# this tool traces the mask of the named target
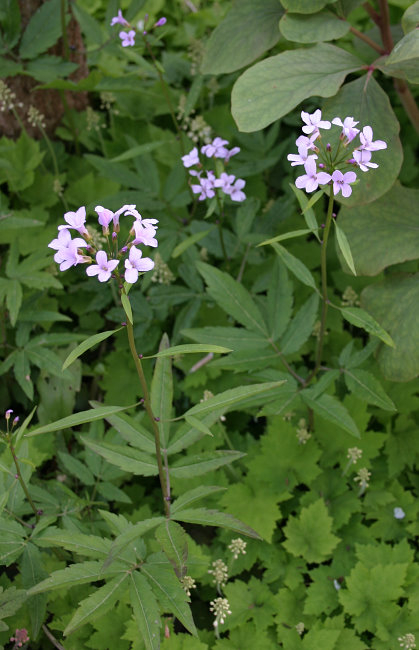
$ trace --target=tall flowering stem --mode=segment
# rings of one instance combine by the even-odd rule
[[[147,384],[140,357],[136,349],[132,323],[128,319],[126,326],[130,350],[134,361],[142,389],[145,409],[152,424],[155,441],[156,454],[160,483],[164,501],[165,515],[170,518],[170,489],[169,484],[166,478],[165,470],[163,462],[160,435],[158,424],[151,407],[151,402]]]

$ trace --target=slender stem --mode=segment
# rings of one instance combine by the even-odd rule
[[[394,46],[393,40],[391,32],[389,11],[388,0],[379,0],[380,12],[380,17],[379,26],[384,47],[387,54],[390,54]]]
[[[216,197],[219,213],[219,218],[216,223],[218,228],[221,247],[224,258],[227,268],[229,268],[229,260],[226,249],[224,239],[222,227],[224,214],[222,205],[218,191],[216,191]]]
[[[76,154],[80,156],[80,148],[77,129],[74,122],[67,100],[65,93],[66,92],[62,90],[58,90],[64,109],[64,111],[68,121],[69,127],[73,135],[75,150]]]
[[[65,650],[64,646],[60,644],[52,633],[47,626],[48,625],[42,624],[42,628],[45,634],[57,650]]]
[[[329,201],[325,227],[321,249],[321,273],[322,295],[323,301],[320,328],[316,356],[315,367],[309,376],[306,381],[306,385],[312,380],[317,373],[320,367],[323,350],[323,346],[326,327],[328,304],[327,273],[327,245],[332,221],[333,207],[334,201],[333,186],[330,185]]]
[[[68,40],[66,20],[66,0],[61,0],[61,27],[62,31],[63,53],[63,58],[68,61],[70,57],[70,54]]]
[[[401,102],[407,115],[416,131],[419,135],[419,109],[408,85],[404,80],[400,79],[394,79],[394,86],[399,96]]]
[[[246,265],[249,252],[250,252],[251,245],[250,242],[247,246],[243,256],[241,264],[237,278],[237,282],[241,283]]]
[[[288,363],[283,355],[275,343],[270,339],[269,340],[270,344],[278,355],[281,361],[289,373],[300,383],[304,386],[306,384],[307,380],[306,380],[295,372],[292,368]]]
[[[13,458],[16,469],[16,475],[32,509],[35,515],[36,521],[38,522],[40,518],[38,510],[33,501],[30,495],[27,487],[22,475],[17,457],[13,445],[12,437],[10,433],[7,436],[7,440],[10,452]]]
[[[127,323],[127,332],[130,349],[137,371],[142,389],[145,408],[153,428],[155,442],[156,454],[160,483],[163,496],[166,517],[170,517],[170,484],[167,482],[165,469],[163,463],[159,428],[155,417],[152,411],[150,398],[147,384],[141,362],[135,344],[133,328],[128,318]]]
[[[369,2],[364,2],[363,5],[364,8],[367,12],[373,21],[378,25],[379,25],[380,21],[380,16],[372,6]]]
[[[350,30],[353,34],[366,43],[381,55],[383,55],[386,53],[384,49],[372,39],[365,34],[361,32],[355,28],[351,26]]]

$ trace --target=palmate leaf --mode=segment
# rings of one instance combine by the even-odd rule
[[[79,607],[64,631],[64,635],[66,636],[83,625],[94,620],[103,615],[112,608],[115,604],[124,594],[127,588],[127,582],[129,575],[129,571],[117,576],[103,586],[99,588],[79,604]]]
[[[313,276],[306,265],[288,251],[281,245],[275,242],[271,245],[280,258],[292,273],[304,284],[316,290],[316,285]]]
[[[242,522],[229,514],[215,510],[203,508],[198,508],[196,509],[183,509],[172,514],[172,518],[179,521],[198,524],[206,526],[216,526],[229,529],[234,531],[256,539],[261,539],[258,533]]]
[[[108,576],[126,572],[127,568],[126,564],[118,562],[114,562],[111,567],[103,570],[103,562],[99,561],[88,561],[71,565],[64,569],[53,572],[49,577],[28,590],[28,596],[48,591],[97,581]]]
[[[103,564],[105,570],[117,557],[126,546],[140,537],[149,531],[163,523],[165,519],[162,517],[155,517],[138,522],[131,526],[117,537],[116,537],[111,546],[107,555],[104,565]]]
[[[356,424],[345,407],[335,398],[327,394],[323,394],[318,397],[313,398],[313,393],[309,390],[300,391],[300,396],[304,403],[312,409],[316,413],[325,419],[330,421],[356,437],[360,439],[360,434]]]
[[[328,559],[339,542],[339,538],[332,534],[332,529],[333,521],[329,514],[323,499],[320,498],[308,506],[301,509],[299,517],[290,517],[284,531],[287,538],[283,545],[291,554],[298,557],[302,556],[307,562],[313,562],[320,563]]]
[[[286,330],[286,331],[280,342],[280,349],[283,354],[290,354],[299,350],[301,346],[305,343],[312,334],[313,328],[317,315],[318,305],[319,299],[317,294],[313,294],[309,298],[298,311]]]
[[[159,607],[153,592],[147,579],[139,571],[133,571],[130,576],[130,600],[133,610],[135,619],[145,644],[147,650],[159,650],[160,646],[160,630],[161,624]]]

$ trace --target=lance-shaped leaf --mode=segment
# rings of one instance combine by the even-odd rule
[[[47,425],[36,428],[24,435],[26,437],[30,437],[44,433],[54,432],[73,427],[89,422],[97,420],[104,419],[108,416],[118,412],[133,408],[134,405],[122,407],[118,406],[104,406],[80,412],[56,421]]]
[[[20,48],[20,57],[31,59],[44,52],[57,41],[62,32],[60,5],[60,0],[48,0],[42,4],[32,16],[26,28],[21,41]]]
[[[175,615],[188,631],[197,637],[197,633],[188,602],[188,598],[178,579],[174,573],[170,565],[165,566],[157,564],[146,563],[141,566],[141,572],[147,579],[151,586],[154,593],[164,609],[171,612]]]
[[[182,526],[173,521],[166,519],[165,522],[158,527],[155,532],[156,538],[168,560],[172,565],[176,574],[179,579],[183,578],[186,574],[186,565],[188,554],[188,549],[187,536]]]
[[[215,411],[222,413],[232,409],[239,403],[251,397],[262,394],[280,386],[285,382],[280,381],[278,382],[269,382],[242,386],[224,391],[190,408],[184,415],[203,415]]]
[[[49,577],[34,586],[28,590],[28,595],[36,594],[51,590],[59,589],[66,587],[98,581],[108,576],[126,572],[127,568],[126,564],[115,562],[112,566],[105,570],[103,568],[103,562],[99,561],[87,561],[80,563],[70,565],[64,569],[53,572]]]
[[[110,551],[107,555],[104,565],[105,570],[117,557],[126,546],[140,537],[150,530],[151,530],[159,525],[164,521],[164,517],[155,517],[138,522],[131,526],[117,537],[115,539],[110,547]]]
[[[360,434],[356,424],[345,407],[335,398],[327,394],[323,394],[314,399],[309,390],[300,391],[300,396],[304,403],[312,409],[318,415],[327,420],[332,422],[352,435],[360,439]]]
[[[220,343],[223,343],[233,350],[243,350],[256,349],[267,346],[267,339],[265,334],[262,335],[244,328],[215,326],[215,327],[192,328],[182,330],[182,334],[186,337],[204,344],[216,341]]]
[[[102,442],[94,442],[85,437],[81,437],[81,441],[90,449],[101,456],[108,462],[127,472],[142,476],[152,476],[158,473],[157,465],[155,459],[136,449],[129,447]]]
[[[257,539],[261,539],[258,533],[244,523],[229,514],[215,510],[203,508],[198,508],[196,509],[183,509],[172,513],[172,518],[179,521],[197,524],[207,526],[215,526],[225,528],[245,535]]]
[[[385,410],[392,411],[396,411],[395,405],[385,392],[378,380],[369,372],[359,369],[346,369],[344,373],[345,381],[348,389],[361,399],[371,404],[373,404]]]
[[[238,451],[228,450],[217,450],[213,451],[203,452],[197,455],[186,456],[176,461],[170,465],[170,473],[173,477],[180,478],[192,478],[207,473],[227,464],[229,464],[245,456],[246,454]]]
[[[125,414],[121,415],[123,416],[114,414],[105,418],[120,434],[123,438],[133,446],[138,448],[150,454],[155,454],[155,442],[151,433],[141,424]],[[91,401],[90,404],[95,408],[101,405],[97,402]]]
[[[290,253],[281,245],[277,243],[272,243],[272,246],[279,257],[293,274],[304,284],[311,287],[316,290],[316,285],[313,276],[307,267],[296,257]]]
[[[159,650],[160,646],[160,630],[161,624],[159,607],[153,592],[147,579],[139,571],[133,571],[130,576],[130,601],[133,611],[135,619],[145,644],[147,650]]]
[[[232,349],[216,345],[198,344],[183,344],[180,345],[169,347],[160,350],[155,354],[143,358],[160,358],[169,357],[186,354],[218,353],[220,354],[232,352]]]
[[[288,239],[297,238],[302,236],[306,236],[312,232],[310,229],[299,229],[301,230],[290,231],[276,236],[270,239],[264,241],[256,246],[263,246],[281,241],[287,240]]]
[[[117,328],[119,329],[102,332],[98,334],[92,336],[88,338],[78,345],[68,356],[65,360],[62,366],[63,370],[70,366],[74,361],[86,351],[90,349],[99,343],[108,338],[120,330],[122,328]]]
[[[78,554],[90,557],[106,557],[110,550],[112,544],[111,540],[97,536],[84,534],[73,531],[60,530],[53,528],[49,528],[46,532],[37,537],[37,544],[42,547],[55,546],[61,547]]]
[[[112,608],[119,599],[125,594],[127,587],[126,581],[128,580],[129,572],[117,576],[103,586],[97,589],[87,598],[81,601],[77,610],[64,631],[64,635],[66,636],[83,625],[96,619],[102,616]]]
[[[177,258],[191,246],[196,243],[197,243],[205,237],[210,233],[212,229],[209,229],[204,231],[196,233],[188,237],[175,247],[172,253],[172,258]]]
[[[213,411],[199,418],[200,422],[200,427],[195,426],[190,419],[190,415],[185,417],[185,422],[178,427],[170,442],[168,449],[168,454],[174,454],[187,448],[208,433],[203,431],[204,427],[209,427],[217,421],[222,413],[223,412]],[[193,420],[198,419],[192,416]]]
[[[152,411],[155,417],[159,419],[158,425],[160,434],[162,448],[166,448],[169,440],[171,411],[172,411],[173,391],[172,366],[170,356],[162,356],[157,358],[152,380],[150,395]],[[169,347],[169,340],[167,334],[164,334],[161,340],[159,348],[159,352],[166,351]]]
[[[334,221],[335,225],[337,243],[346,263],[354,275],[357,275],[355,268],[351,250],[348,240],[344,231]]]
[[[366,331],[376,336],[389,346],[394,348],[395,346],[394,341],[384,328],[367,312],[361,308],[353,307],[340,308],[340,310],[342,315],[347,321],[356,326],[362,328]]]
[[[48,575],[44,567],[40,549],[32,543],[28,543],[24,551],[21,564],[20,564],[22,580],[22,584],[25,589],[28,589]],[[32,595],[29,601],[28,605],[32,627],[32,635],[36,638],[38,634],[45,617],[46,611],[46,597],[42,594]]]
[[[133,317],[131,305],[128,297],[125,293],[121,293],[121,300],[122,306],[127,317],[130,323],[133,324]]]
[[[208,292],[221,308],[227,313],[244,326],[262,335],[268,335],[261,313],[249,293],[242,284],[238,282],[227,273],[223,272],[216,268],[202,262],[198,262],[196,266],[208,285]]]
[[[298,311],[292,320],[280,342],[280,349],[283,354],[290,354],[298,351],[303,344],[308,340],[312,333],[317,314],[319,299],[317,293],[311,295]]]
[[[232,97],[232,113],[240,131],[250,132],[261,129],[288,113],[303,100],[312,96],[330,97],[336,94],[347,75],[361,68],[364,63],[346,51],[330,44],[318,44],[311,48],[303,48],[287,51],[272,57],[267,58],[253,66],[242,74],[233,86]]]
[[[11,616],[17,612],[27,598],[26,590],[22,589],[16,589],[15,587],[11,587],[5,590],[0,585],[0,621],[5,618]],[[2,630],[7,629],[3,627]]]
[[[191,490],[190,490],[183,494],[174,501],[171,507],[171,513],[174,514],[175,512],[186,508],[196,501],[204,498],[218,492],[225,490],[227,488],[216,486],[200,486]]]

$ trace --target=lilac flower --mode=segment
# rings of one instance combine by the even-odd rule
[[[87,275],[90,276],[98,275],[98,281],[103,282],[108,281],[113,271],[120,262],[117,260],[108,260],[106,252],[101,250],[97,252],[96,257],[97,265],[90,265],[86,270]]]
[[[47,246],[58,251],[63,248],[67,248],[71,241],[75,243],[77,247],[86,247],[87,245],[83,239],[79,238],[71,239],[71,235],[68,229],[62,229],[58,234],[57,238],[52,240]]]
[[[343,196],[348,197],[351,195],[352,191],[350,184],[355,182],[357,177],[355,172],[349,171],[344,174],[339,170],[335,170],[332,175],[333,187],[333,191],[334,195],[338,194],[340,190]]]
[[[99,216],[98,217],[99,224],[106,230],[108,227],[111,220],[113,220],[114,231],[119,231],[119,218],[121,214],[134,216],[136,219],[142,217],[137,210],[135,204],[129,204],[123,206],[118,210],[114,213],[110,210],[107,209],[102,206],[96,206],[95,210]]]
[[[142,258],[142,251],[138,249],[134,246],[132,246],[129,253],[129,259],[125,261],[125,280],[131,284],[135,283],[138,279],[138,273],[148,271],[154,268],[154,262],[149,258]]]
[[[156,232],[156,228],[152,226],[147,228],[142,225],[141,221],[137,220],[133,225],[133,228],[135,232],[135,238],[133,242],[135,244],[142,244],[153,247],[158,247],[158,242],[155,236]]]
[[[215,177],[212,171],[207,173],[207,178],[201,178],[199,174],[192,174],[197,176],[199,180],[200,184],[198,185],[192,185],[191,188],[194,194],[200,193],[198,200],[202,201],[206,198],[212,198],[215,196],[214,187]]]
[[[337,125],[342,127],[342,134],[347,138],[348,142],[352,141],[356,136],[359,132],[359,129],[354,128],[358,121],[354,121],[353,117],[346,117],[343,122],[339,117],[335,117],[332,121],[332,124]]]
[[[60,265],[60,271],[64,271],[68,269],[72,266],[85,262],[91,259],[79,254],[78,249],[78,238],[70,241],[66,247],[60,248],[54,256],[54,261]]]
[[[164,17],[162,17],[155,23],[154,27],[159,27],[164,25],[165,23],[166,25],[167,19]]]
[[[385,141],[379,140],[373,142],[373,132],[371,126],[365,126],[359,136],[362,144],[363,145],[359,148],[370,151],[374,151],[388,148]]]
[[[214,187],[220,188],[227,194],[231,194],[232,189],[232,185],[235,179],[235,175],[229,175],[225,172],[223,172],[220,177],[214,181]]]
[[[86,221],[86,210],[84,206],[82,206],[75,212],[70,211],[64,214],[64,218],[68,225],[60,225],[58,228],[59,231],[70,228],[77,230],[81,234],[88,235],[88,232],[84,225]]]
[[[112,221],[114,217],[114,213],[112,211],[101,206],[96,206],[95,209],[98,215],[98,223],[102,226],[104,234],[109,234],[109,225],[111,221]]]
[[[199,160],[198,151],[197,147],[194,147],[189,153],[182,157],[182,161],[185,168],[188,168],[194,165],[195,165],[199,164]]]
[[[401,507],[395,507],[393,511],[393,514],[396,519],[402,519],[406,516],[405,513]]]
[[[305,146],[306,148],[310,150],[314,150],[316,149],[316,145],[314,143],[318,136],[318,132],[313,133],[310,137],[304,136],[302,135],[297,138],[296,143],[297,149],[301,146]]]
[[[227,164],[231,157],[239,153],[241,149],[239,148],[241,147],[234,147],[230,150],[226,150],[227,152],[227,153],[224,160],[225,164],[226,162]]]
[[[246,183],[243,179],[237,179],[231,191],[230,196],[233,201],[240,202],[245,201],[246,197],[245,193],[241,191],[244,187]]]
[[[328,121],[321,121],[321,111],[322,110],[318,109],[312,114],[302,111],[301,113],[301,117],[303,121],[306,125],[302,127],[303,133],[309,134],[314,132],[318,132],[319,128],[327,129],[331,129],[331,123]]]
[[[120,37],[122,41],[121,45],[124,47],[130,46],[134,46],[135,44],[135,30],[131,30],[128,32],[122,31],[119,33],[119,37]]]
[[[117,16],[112,18],[110,25],[112,26],[116,24],[127,25],[129,24],[128,21],[127,21],[123,18],[121,10],[119,8],[118,13],[118,15]]]
[[[13,409],[8,409],[7,411],[6,409],[5,415],[5,419],[8,420],[10,419],[12,412],[13,414]]]
[[[288,154],[287,159],[291,161],[291,166],[304,165],[308,158],[309,157],[315,159],[319,158],[315,154],[308,156],[308,148],[301,144],[298,148],[298,154]]]
[[[201,148],[201,153],[205,154],[208,157],[224,158],[228,155],[228,151],[224,145],[228,144],[228,141],[223,139],[217,136],[212,143],[205,145]]]
[[[353,158],[361,170],[365,172],[368,171],[368,168],[377,168],[378,164],[370,162],[372,155],[370,151],[365,149],[359,150],[354,150],[353,154]]]
[[[317,172],[316,167],[316,162],[313,156],[309,156],[304,164],[306,174],[298,177],[295,182],[296,187],[300,189],[304,189],[308,192],[315,191],[319,185],[327,184],[331,180],[331,176],[325,172]]]

